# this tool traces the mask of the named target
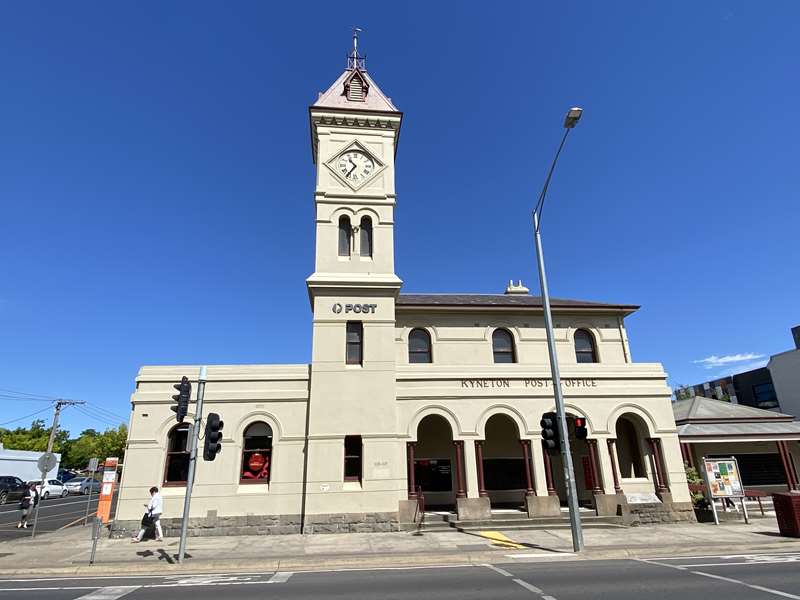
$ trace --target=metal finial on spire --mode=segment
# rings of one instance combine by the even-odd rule
[[[366,57],[363,57],[358,54],[358,34],[363,31],[361,28],[354,26],[352,29],[353,34],[352,38],[353,42],[353,48],[352,52],[348,57],[348,68],[357,69],[365,69],[365,61]]]

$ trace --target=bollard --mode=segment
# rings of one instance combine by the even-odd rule
[[[102,521],[99,517],[95,517],[92,530],[92,547],[90,559],[89,564],[93,565],[95,561],[96,550],[99,537],[102,525]]]

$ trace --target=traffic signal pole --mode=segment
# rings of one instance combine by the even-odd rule
[[[178,562],[183,563],[185,555],[186,543],[192,490],[193,486],[197,462],[197,457],[198,441],[202,418],[202,414],[204,391],[206,380],[207,370],[206,366],[201,366],[198,379],[197,398],[195,410],[194,425],[190,432],[190,437],[189,441],[190,449],[190,459],[187,478],[178,554]]]
[[[560,448],[569,509],[573,546],[574,552],[580,552],[584,549],[584,545],[573,465],[569,441],[567,423],[559,369],[554,339],[550,302],[545,270],[539,225],[539,216],[535,210],[533,214],[534,233],[538,268],[539,272],[551,372],[560,442]]]

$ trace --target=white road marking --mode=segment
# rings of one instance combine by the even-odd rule
[[[550,553],[547,552],[543,553],[528,553],[508,554],[504,556],[511,558],[540,558],[544,557],[557,558],[563,558],[572,557],[576,554],[572,552],[564,552]]]
[[[664,565],[667,566],[681,566],[687,568],[712,567],[743,566],[749,566],[769,564],[784,564],[790,562],[795,562],[800,561],[800,557],[797,557],[792,560],[781,559],[773,560],[750,561],[746,562],[730,562],[708,563],[702,563],[696,564],[692,563],[688,563],[684,565]]]
[[[140,586],[125,586],[123,587],[109,587],[101,588],[84,596],[80,596],[77,600],[116,600],[140,588]]]
[[[657,561],[674,561],[696,559],[710,559],[715,558],[722,559],[743,558],[767,556],[777,556],[800,555],[800,553],[796,552],[777,553],[773,552],[771,553],[757,553],[745,554],[723,555],[709,555],[687,556],[654,557],[642,559],[646,561],[650,560]]]
[[[693,574],[744,586],[749,588],[754,589],[771,594],[796,600],[800,600],[800,596],[794,595],[789,593],[774,589],[752,584],[736,579],[699,571],[688,570],[685,566],[667,564],[662,562],[657,562],[651,559],[632,559],[647,564],[653,564],[677,570],[687,571]],[[712,566],[720,566],[716,564]]]
[[[481,566],[483,566],[500,574],[507,577],[513,577],[513,575],[509,572],[505,570],[490,564],[484,564]]]
[[[274,583],[284,583],[295,573],[291,572],[277,572],[266,582],[271,584]]]
[[[515,578],[513,581],[524,588],[530,591],[540,595],[544,594],[543,590],[520,579]]]

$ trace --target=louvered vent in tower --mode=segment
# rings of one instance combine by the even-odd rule
[[[368,91],[368,86],[360,74],[356,71],[345,83],[345,93],[348,101],[363,102]]]

